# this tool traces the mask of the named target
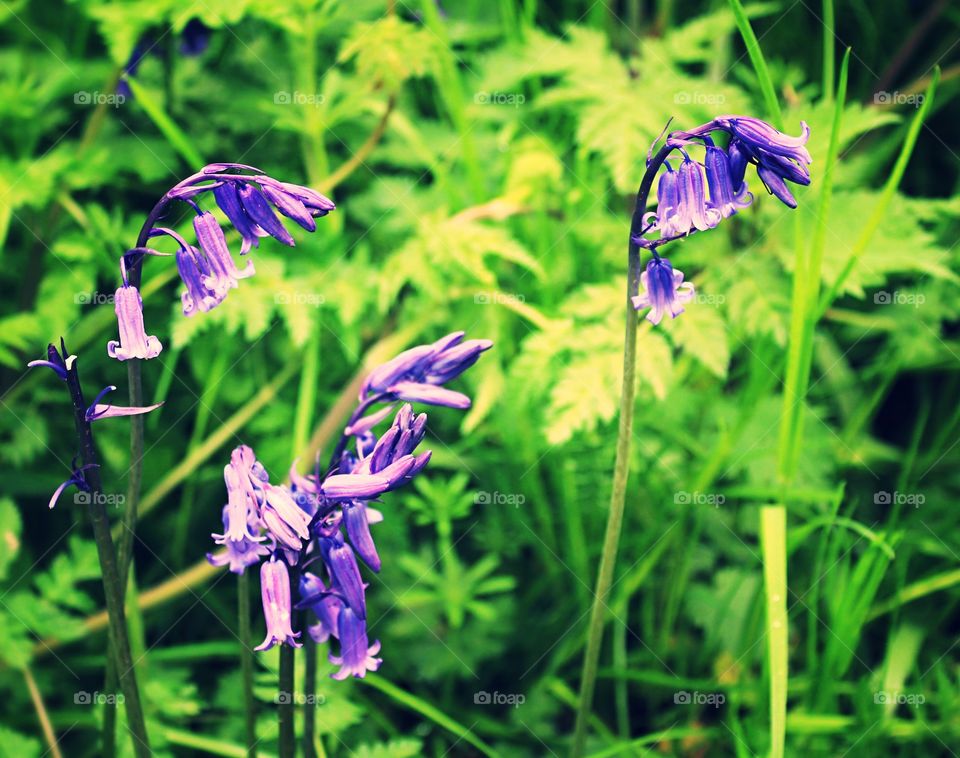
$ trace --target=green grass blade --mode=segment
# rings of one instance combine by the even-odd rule
[[[900,153],[875,209],[868,220],[844,267],[832,286],[820,301],[819,311],[821,315],[838,295],[846,279],[866,249],[879,225],[885,216],[897,188],[904,174],[923,124],[932,108],[940,76],[940,69],[936,66],[931,82],[924,94],[924,99],[922,104],[910,125]]]
[[[788,684],[788,636],[786,595],[787,591],[786,540],[786,508],[781,505],[764,506],[761,511],[760,538],[763,558],[765,595],[767,611],[766,628],[769,668],[771,758],[784,758],[787,690]]]
[[[459,739],[470,744],[482,753],[491,758],[498,758],[499,754],[475,735],[472,731],[453,719],[428,702],[398,687],[382,677],[375,675],[367,675],[362,682],[382,692],[398,703],[422,715],[453,734]]]
[[[776,127],[782,129],[783,125],[782,113],[770,75],[768,68],[757,38],[751,26],[746,13],[740,0],[729,0],[730,5],[737,25],[745,44],[746,48],[760,85],[769,116]]]
[[[184,159],[192,168],[198,169],[207,163],[189,138],[177,125],[164,110],[147,88],[141,85],[129,75],[126,80],[134,98],[169,143]]]
[[[833,0],[823,0],[823,14],[822,25],[823,29],[822,42],[823,49],[822,78],[823,98],[827,101],[833,100],[834,93],[835,58],[834,54],[835,42],[835,17]],[[849,56],[849,47],[847,54]]]

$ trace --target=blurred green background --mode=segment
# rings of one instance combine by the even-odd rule
[[[105,641],[98,567],[83,512],[67,498],[48,512],[48,495],[68,474],[75,443],[63,386],[23,367],[61,334],[80,357],[87,392],[126,381],[125,367],[107,358],[119,259],[159,195],[208,161],[240,161],[331,195],[339,208],[290,249],[266,242],[256,254],[257,273],[209,314],[183,318],[172,260],[148,259],[143,282],[147,329],[165,349],[143,367],[147,399],[167,403],[147,419],[143,517],[136,544],[132,624],[157,755],[242,755],[234,580],[204,562],[225,501],[221,470],[235,444],[251,444],[272,473],[334,442],[365,365],[458,328],[497,344],[457,385],[476,400],[471,412],[431,411],[432,466],[413,488],[387,496],[375,534],[385,569],[368,579],[371,635],[383,643],[384,666],[366,681],[321,682],[318,724],[328,756],[562,756],[568,748],[588,612],[607,508],[619,385],[626,233],[647,150],[670,117],[683,129],[725,112],[768,117],[751,62],[725,2],[334,2],[21,0],[0,3],[0,283],[0,457],[5,471],[0,502],[0,754],[27,758],[46,754],[27,682],[36,682],[66,756],[96,756],[100,708],[81,697],[101,689]],[[755,205],[718,229],[672,246],[670,256],[699,290],[683,317],[640,332],[640,382],[632,475],[589,745],[591,755],[755,756],[770,748],[757,507],[774,497],[794,251],[825,224],[824,290],[852,259],[852,268],[817,326],[798,475],[788,495],[790,655],[787,755],[955,755],[960,745],[960,532],[956,525],[960,360],[957,321],[960,9],[949,3],[800,2],[747,4],[791,134],[810,123],[813,183],[789,212],[751,180]],[[853,47],[832,200],[823,220],[817,212],[841,55]],[[97,427],[106,490],[122,494],[129,460],[127,423],[107,420]],[[275,754],[275,650],[258,657],[264,754]],[[903,148],[938,64],[943,76],[911,152]]]

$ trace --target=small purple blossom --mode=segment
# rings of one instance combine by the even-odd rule
[[[463,341],[464,332],[454,332],[429,345],[422,345],[408,350],[371,372],[361,388],[361,400],[372,394],[380,394],[392,398],[464,409],[470,407],[470,399],[465,395],[451,391],[437,392],[435,388],[457,377],[476,362],[481,354],[492,347],[491,340],[477,339]]]
[[[207,258],[212,274],[208,283],[216,292],[238,287],[238,280],[254,276],[255,270],[252,261],[247,260],[243,270],[238,270],[232,258],[222,229],[216,218],[210,212],[200,212],[194,219],[194,227],[200,249]]]
[[[721,221],[721,216],[718,210],[708,205],[705,192],[704,171],[702,166],[686,156],[678,171],[678,217],[677,224],[680,232],[684,234],[693,230],[702,231],[715,227]]]
[[[301,647],[301,643],[297,642],[300,632],[292,632],[292,621],[291,594],[289,573],[286,563],[273,557],[261,565],[261,590],[263,610],[267,626],[266,636],[263,642],[254,649],[261,651],[270,649],[276,644],[288,644],[294,647]]]
[[[631,299],[636,310],[647,307],[651,308],[646,318],[655,325],[661,321],[666,311],[674,318],[684,310],[681,304],[692,299],[695,293],[693,284],[683,281],[684,275],[678,270],[674,270],[666,258],[654,257],[648,264],[641,276],[642,293]]]
[[[368,671],[378,671],[383,659],[375,657],[380,650],[380,644],[378,640],[369,646],[365,619],[359,616],[349,607],[345,607],[338,613],[338,624],[340,648],[340,655],[329,654],[330,662],[341,667],[331,678],[343,680],[350,676],[362,679]]]
[[[141,295],[135,286],[124,285],[116,290],[114,301],[119,330],[119,341],[112,340],[107,343],[107,352],[110,357],[123,361],[133,358],[148,359],[156,357],[162,350],[162,346],[157,337],[145,334]]]
[[[303,546],[303,541],[309,539],[310,517],[296,502],[286,487],[267,484],[265,488],[265,500],[261,509],[261,517],[270,534],[282,545],[294,551],[300,551]]]
[[[259,563],[262,558],[270,554],[268,547],[261,542],[259,537],[255,538],[227,539],[226,535],[231,526],[231,519],[230,506],[226,505],[223,509],[222,517],[224,528],[224,535],[213,535],[217,543],[224,546],[225,550],[218,553],[207,553],[207,559],[210,564],[218,567],[227,565],[232,573],[240,574],[244,572],[247,567]],[[251,516],[248,520],[248,527],[251,531],[259,528],[259,520]]]
[[[292,247],[296,242],[277,217],[272,209],[270,204],[259,189],[251,184],[241,183],[238,186],[238,193],[243,209],[256,225],[282,243]]]
[[[747,190],[747,186],[741,174],[735,185],[732,176],[731,161],[727,152],[709,142],[705,147],[705,166],[711,206],[719,212],[722,218],[727,218],[734,214],[738,211],[749,206],[752,200],[752,196]]]
[[[186,289],[181,295],[182,312],[186,316],[192,316],[199,312],[208,312],[220,304],[226,296],[229,284],[216,277],[208,259],[203,251],[191,245],[180,248],[176,255],[178,271]]]

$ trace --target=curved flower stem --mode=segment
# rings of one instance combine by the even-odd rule
[[[243,687],[243,700],[245,731],[245,740],[248,758],[256,758],[256,720],[255,703],[253,690],[254,670],[253,650],[251,638],[250,601],[250,586],[249,573],[245,571],[238,575],[238,629],[241,645],[241,667]]]
[[[121,596],[125,596],[126,586],[132,560],[134,538],[136,530],[142,481],[142,462],[144,451],[144,423],[143,416],[131,416],[130,457],[127,491],[117,548],[117,563],[120,581]],[[108,758],[116,754],[116,702],[106,704],[102,726],[103,754]],[[127,361],[129,402],[132,407],[143,406],[141,362],[138,358]],[[106,663],[106,693],[113,693],[116,689],[118,676],[115,651],[115,640],[112,633],[108,636],[108,653]],[[134,262],[127,268],[127,282],[139,290],[141,283],[143,253],[137,253]],[[137,247],[142,247],[145,243],[143,229]]]
[[[95,466],[84,471],[84,478],[89,489],[88,510],[93,529],[102,575],[110,633],[114,642],[116,664],[121,688],[124,695],[128,726],[133,736],[133,748],[137,758],[144,758],[151,755],[125,620],[123,587],[105,505],[91,427],[85,416],[86,407],[75,362],[68,372],[66,380],[74,409],[75,422],[83,464]],[[67,349],[62,344],[64,355]]]
[[[642,219],[646,212],[647,202],[654,178],[673,148],[665,144],[649,162],[638,192],[631,224],[629,244],[623,374],[620,407],[620,415],[615,464],[609,512],[588,629],[587,643],[583,661],[578,708],[571,757],[578,758],[583,755],[589,715],[591,711],[609,592],[611,588],[623,519],[633,425],[635,386],[637,315],[630,300],[638,291],[641,270],[640,247],[634,239],[643,229]]]

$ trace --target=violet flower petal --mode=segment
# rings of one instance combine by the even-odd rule
[[[240,201],[248,216],[261,228],[280,242],[289,246],[295,246],[295,240],[278,219],[260,190],[249,184],[242,184],[238,189]]]
[[[156,357],[162,350],[162,346],[157,337],[145,334],[141,295],[135,286],[121,286],[115,293],[114,301],[115,311],[118,321],[119,341],[112,340],[107,343],[107,352],[110,357],[123,361],[134,358],[149,359]]]
[[[371,535],[367,518],[366,506],[361,502],[354,501],[344,503],[342,508],[343,514],[343,520],[352,545],[362,560],[375,572],[379,572],[381,568],[381,562]]]

